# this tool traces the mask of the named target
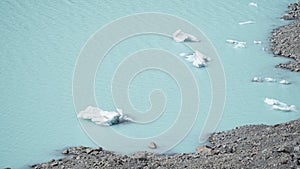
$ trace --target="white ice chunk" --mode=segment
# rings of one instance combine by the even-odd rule
[[[199,40],[193,35],[186,33],[185,33],[181,30],[180,29],[178,30],[177,31],[173,33],[173,38],[175,42],[181,42],[188,41],[195,42],[199,42]]]
[[[288,85],[292,83],[286,80],[282,80],[278,83],[286,85]]]
[[[247,5],[251,6],[258,7],[257,3],[253,2],[251,2]]]
[[[245,46],[246,48],[245,43],[239,43],[235,45],[234,44],[234,48],[245,48]]]
[[[269,105],[276,105],[287,106],[287,104],[279,101],[279,100],[269,98],[265,98],[264,102]]]
[[[240,43],[236,40],[229,39],[225,41],[228,43],[235,44]]]
[[[253,43],[256,44],[262,44],[262,41],[260,41],[254,40]]]
[[[200,51],[196,50],[195,53],[191,54],[192,55],[187,55],[185,56],[187,61],[192,62],[192,64],[196,67],[205,67],[208,61],[209,62],[211,60],[210,58],[206,56],[202,53]]]
[[[179,56],[184,57],[190,54],[186,53],[182,52],[183,53],[179,53]]]
[[[254,77],[252,80],[252,82],[263,82],[264,81],[263,78],[259,77]]]
[[[271,77],[267,77],[263,79],[267,82],[276,82],[276,79],[270,78]]]
[[[275,110],[286,111],[286,112],[295,111],[296,110],[296,106],[294,105],[286,106],[282,106],[274,105],[271,107]]]
[[[235,40],[230,39],[226,40],[227,43],[234,44],[234,48],[245,48],[246,46],[246,42],[242,42]]]
[[[269,105],[271,105],[274,110],[287,111],[287,112],[291,111],[295,111],[296,110],[296,106],[294,105],[289,105],[280,101],[275,99],[265,98],[264,102]]]
[[[128,116],[124,115],[121,109],[117,109],[117,112],[111,111],[106,111],[96,107],[89,106],[84,110],[79,112],[77,115],[78,118],[86,119],[90,120],[96,124],[107,126],[113,125],[116,124],[127,121],[132,121]]]
[[[239,25],[252,24],[256,23],[253,21],[245,21],[243,22],[239,22]]]
[[[272,83],[277,82],[281,84],[288,85],[292,83],[286,80],[281,80],[279,81],[273,78],[268,77],[264,78],[260,77],[254,77],[252,80],[252,82],[271,82]]]

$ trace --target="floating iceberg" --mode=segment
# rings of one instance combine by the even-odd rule
[[[277,82],[277,80],[273,78],[268,77],[264,78],[260,77],[255,77],[250,81],[255,82],[271,82],[272,83]],[[286,80],[280,80],[279,83],[281,84],[288,85],[292,83]]]
[[[263,78],[259,77],[254,77],[252,80],[252,82],[263,82],[264,81]]]
[[[262,41],[260,41],[254,40],[253,43],[256,44],[262,44]]]
[[[256,23],[253,21],[245,21],[243,22],[239,22],[239,25],[252,24]]]
[[[276,79],[275,79],[268,77],[263,79],[267,82],[276,82]]]
[[[247,5],[251,6],[258,7],[257,3],[253,2],[251,2]]]
[[[209,62],[211,59],[200,52],[201,51],[196,50],[195,53],[189,55],[189,54],[182,56],[187,58],[185,59],[190,62],[192,62],[192,63],[194,66],[199,68],[200,67],[205,67],[208,61]]]
[[[234,48],[245,48],[246,46],[246,42],[242,42],[235,40],[230,39],[226,40],[227,43],[234,44]]]
[[[269,105],[280,105],[285,106],[288,105],[284,103],[279,101],[279,100],[267,98],[265,98],[264,102]]]
[[[286,80],[282,80],[278,83],[286,85],[288,85],[292,83]]]
[[[296,110],[296,106],[294,105],[286,106],[282,106],[274,105],[271,107],[275,110],[286,111],[286,112],[295,111]]]
[[[106,111],[96,107],[89,106],[84,110],[79,112],[77,115],[78,118],[86,119],[90,120],[96,124],[100,125],[109,126],[123,122],[128,121],[132,121],[129,117],[123,114],[121,109],[117,109],[117,112],[111,111]]]
[[[183,53],[179,53],[179,56],[184,57],[190,54],[186,53],[182,52]]]
[[[296,110],[296,106],[294,105],[289,105],[280,101],[275,99],[265,98],[264,102],[269,105],[271,105],[274,110],[286,111],[287,112],[294,111]]]
[[[182,42],[186,41],[195,42],[199,42],[199,40],[193,35],[185,33],[181,30],[180,29],[178,30],[177,31],[173,33],[173,39],[177,42]]]

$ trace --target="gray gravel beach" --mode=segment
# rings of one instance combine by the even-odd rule
[[[275,55],[280,56],[286,57],[291,59],[293,60],[286,63],[281,63],[276,66],[277,67],[292,70],[290,71],[300,72],[300,19],[300,2],[296,3],[294,3],[289,5],[287,13],[282,16],[281,18],[287,20],[294,20],[293,22],[285,26],[280,27],[274,30],[272,34],[271,41],[271,50]]]
[[[168,155],[161,155],[144,152],[139,152],[129,155],[122,155],[101,149],[103,148],[93,148],[81,146],[77,147],[70,147],[61,152],[67,156],[57,160],[52,160],[46,163],[32,165],[31,167],[36,169],[45,168],[74,168],[78,169],[85,168],[141,168],[145,169],[156,168],[284,168],[282,169],[291,168],[300,169],[300,119],[290,122],[271,126],[265,125],[250,125],[239,127],[229,131],[225,131],[212,134],[209,139],[211,146],[199,146],[194,153],[187,153]]]

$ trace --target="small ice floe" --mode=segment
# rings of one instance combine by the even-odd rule
[[[251,2],[247,5],[251,6],[258,7],[257,3],[253,2]]]
[[[294,105],[286,106],[282,106],[274,105],[271,107],[275,110],[283,111],[287,112],[294,111],[296,110],[296,106]]]
[[[292,83],[286,80],[282,80],[278,83],[286,85],[288,85]]]
[[[196,50],[195,53],[186,55],[182,57],[186,57],[186,60],[190,62],[192,62],[192,63],[194,66],[199,68],[200,67],[205,67],[207,65],[207,61],[208,63],[211,59],[210,58],[206,56],[202,53],[200,51]]]
[[[280,101],[275,99],[265,98],[264,102],[269,105],[278,105],[282,104],[287,105],[285,103],[281,102]]]
[[[182,42],[186,41],[195,42],[199,42],[199,40],[193,35],[186,33],[185,33],[181,30],[180,29],[178,30],[177,31],[173,33],[173,38],[175,42]]]
[[[254,40],[253,43],[256,44],[262,44],[262,41],[258,41]]]
[[[286,80],[281,80],[278,82],[276,79],[268,77],[264,78],[260,77],[255,77],[250,81],[255,82],[271,82],[272,83],[277,82],[281,84],[286,85],[288,85],[292,83]]]
[[[252,82],[263,82],[264,81],[263,78],[259,77],[254,77],[252,80]]]
[[[296,110],[296,106],[294,105],[289,105],[280,101],[275,99],[265,98],[264,102],[269,105],[271,105],[274,110],[286,111],[287,112],[294,111]]]
[[[179,56],[184,57],[191,54],[187,53],[181,52],[183,53],[179,53]]]
[[[245,48],[246,46],[246,42],[242,42],[235,40],[230,39],[226,40],[227,43],[234,44],[234,48]]]
[[[117,111],[116,112],[112,111],[106,111],[96,107],[89,106],[84,110],[79,112],[77,115],[78,118],[86,119],[90,120],[96,124],[105,126],[109,126],[117,124],[128,121],[132,121],[132,119],[125,115],[123,113],[121,109],[117,109]]]
[[[268,77],[263,79],[267,82],[276,82],[278,80]]]
[[[253,21],[245,21],[243,22],[239,22],[239,25],[252,24],[256,23]]]

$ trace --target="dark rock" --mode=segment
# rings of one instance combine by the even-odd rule
[[[67,149],[63,151],[62,154],[68,154],[69,152],[69,150]]]

